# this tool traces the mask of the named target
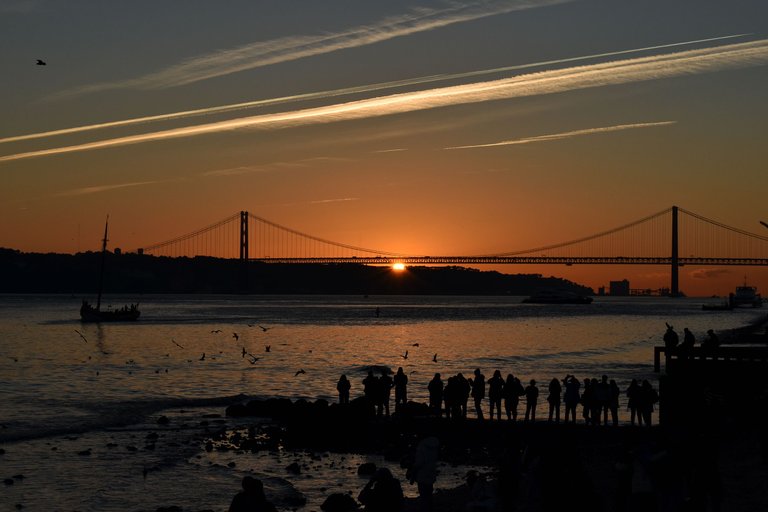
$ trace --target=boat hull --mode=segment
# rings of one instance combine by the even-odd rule
[[[80,310],[81,322],[86,323],[115,322],[124,322],[135,321],[139,318],[140,314],[137,304],[124,307],[125,308],[114,310],[102,311],[84,302]]]

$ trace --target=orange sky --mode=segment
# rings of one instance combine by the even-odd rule
[[[97,248],[106,214],[111,218],[111,245],[131,249],[171,238],[243,210],[306,233],[347,244],[405,253],[468,255],[520,250],[575,239],[619,226],[676,205],[736,228],[764,235],[767,149],[763,141],[768,117],[768,7],[759,0],[741,2],[738,10],[719,2],[652,2],[634,6],[605,1],[576,1],[435,3],[429,7],[402,1],[332,10],[329,5],[305,5],[299,12],[279,2],[239,2],[190,8],[183,18],[167,6],[139,1],[129,13],[110,6],[95,11],[78,4],[10,2],[0,8],[0,64],[9,72],[0,85],[3,120],[0,124],[0,245],[24,250],[69,252]],[[596,288],[615,279],[629,278],[633,287],[669,286],[667,267],[515,267],[498,270],[562,276]],[[683,268],[680,288],[693,295],[725,294],[745,278],[768,291],[767,269],[749,267]]]

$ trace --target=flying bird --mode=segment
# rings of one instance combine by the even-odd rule
[[[220,333],[223,331],[220,329],[215,329],[217,330],[212,330],[209,332],[214,333]]]
[[[246,349],[245,348],[244,346],[242,349],[242,358],[245,358],[245,356],[247,353]]]
[[[768,223],[764,222],[765,221],[760,221],[760,225],[761,223],[764,227],[768,228]]]
[[[254,364],[261,358],[256,357],[249,353],[247,353],[250,359],[250,363],[253,364]]]
[[[266,345],[265,347],[265,351],[268,352],[272,351],[271,350],[271,345]]]
[[[87,343],[88,341],[84,335],[79,331],[77,329],[73,330],[80,336],[83,341]]]
[[[202,355],[199,360],[204,362],[206,355],[203,351]]]
[[[239,341],[239,337],[238,333],[234,332],[233,331],[232,336],[236,341]]]
[[[407,359],[408,357],[408,351],[406,350],[403,356],[402,354],[401,356],[403,359]]]
[[[257,326],[262,329],[263,332],[266,332],[271,329],[271,327],[267,327],[260,325]]]
[[[184,347],[182,346],[173,339],[171,341],[178,347],[182,349],[184,349]]]
[[[303,369],[299,369],[301,370],[296,371],[294,376],[297,376],[301,374],[305,374],[307,372]]]
[[[419,347],[420,345],[418,342],[411,345],[414,347]]]
[[[433,360],[433,362],[437,362],[437,354],[436,352],[433,356],[432,362]]]
[[[36,64],[36,65],[40,66],[44,66],[48,64],[44,61],[40,59],[37,59]]]

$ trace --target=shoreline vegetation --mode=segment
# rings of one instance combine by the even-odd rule
[[[431,295],[530,295],[546,290],[593,296],[592,288],[557,277],[545,277],[540,274],[510,274],[453,266],[438,267],[418,266],[408,267],[406,272],[394,273],[389,266],[375,266],[359,264],[286,264],[249,262],[245,273],[240,260],[205,257],[160,257],[130,253],[107,252],[104,289],[111,293],[150,294],[159,293],[268,294]],[[101,252],[88,252],[75,254],[25,253],[12,249],[0,248],[0,293],[95,293]]]

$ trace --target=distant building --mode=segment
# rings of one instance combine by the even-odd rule
[[[628,280],[625,279],[621,281],[610,281],[609,288],[611,296],[630,296],[630,284]]]

